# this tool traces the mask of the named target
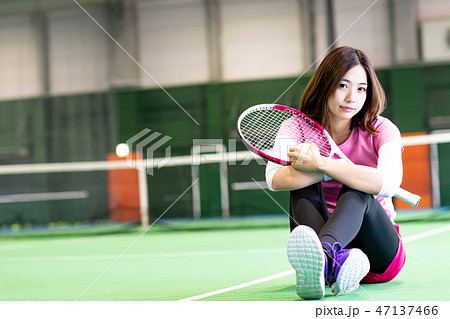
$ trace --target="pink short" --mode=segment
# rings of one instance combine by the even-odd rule
[[[406,256],[401,237],[399,233],[399,225],[394,225],[399,235],[399,246],[396,254],[393,260],[390,265],[385,272],[381,274],[377,274],[369,272],[366,276],[362,281],[362,283],[376,283],[387,282],[395,278],[403,267],[405,262]]]

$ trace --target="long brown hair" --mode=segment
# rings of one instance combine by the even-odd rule
[[[312,118],[326,128],[329,128],[329,120],[330,116],[327,104],[329,99],[334,93],[343,77],[347,71],[355,66],[360,65],[364,68],[368,79],[367,93],[365,102],[361,110],[352,119],[351,128],[358,127],[362,127],[368,132],[375,135],[378,133],[375,129],[372,124],[376,117],[381,114],[385,107],[386,99],[384,91],[379,82],[369,58],[362,51],[347,46],[343,46],[335,49],[328,53],[315,72],[307,85],[300,102],[300,110],[308,116]]]

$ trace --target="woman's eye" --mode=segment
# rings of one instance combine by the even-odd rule
[[[340,83],[339,86],[341,88],[347,88],[347,84],[343,83]]]
[[[366,92],[367,89],[364,87],[360,87],[359,90],[361,92]]]

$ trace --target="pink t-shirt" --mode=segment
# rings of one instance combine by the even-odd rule
[[[396,126],[389,120],[379,115],[373,123],[375,130],[379,132],[378,135],[373,135],[364,130],[363,128],[357,127],[353,129],[349,138],[342,144],[338,146],[346,156],[354,163],[359,165],[363,165],[376,168],[378,163],[378,151],[383,144],[393,142],[401,143],[401,137],[400,132]],[[335,180],[322,181],[322,185],[327,206],[330,215],[336,206],[337,198],[343,184]],[[396,214],[392,203],[392,198],[376,197],[385,210],[393,222]],[[335,154],[333,158],[339,158]]]

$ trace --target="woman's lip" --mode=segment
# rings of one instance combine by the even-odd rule
[[[339,107],[347,111],[354,111],[355,109],[355,108],[348,106],[341,106]]]

